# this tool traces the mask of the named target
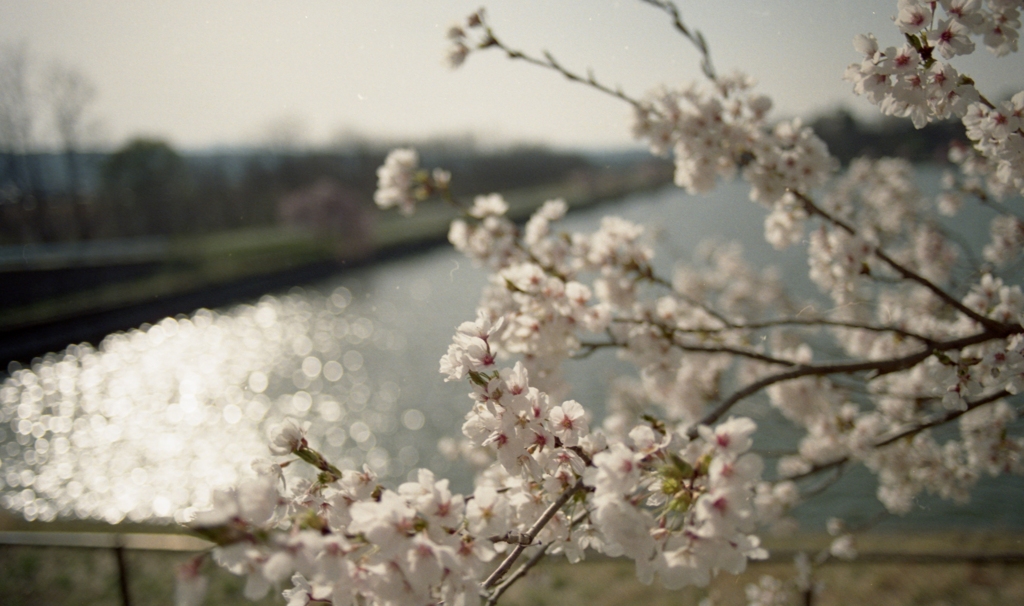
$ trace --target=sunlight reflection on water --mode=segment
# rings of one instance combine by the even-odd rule
[[[401,390],[396,382],[371,376],[363,360],[370,355],[404,350],[405,338],[354,304],[350,290],[342,285],[325,295],[311,290],[262,299],[255,305],[240,305],[224,313],[199,310],[190,317],[168,318],[155,325],[107,337],[96,350],[86,344],[49,355],[30,369],[15,370],[0,389],[0,442],[5,442],[0,473],[3,506],[32,519],[50,520],[65,515],[110,521],[181,518],[184,507],[208,504],[212,489],[234,483],[255,458],[268,455],[264,430],[285,415],[311,421],[310,438],[343,469],[368,465],[384,477],[402,477],[421,457],[415,446],[406,444],[394,459],[385,446],[398,427],[399,412],[395,409]],[[423,412],[410,408],[400,417],[408,431],[423,427]]]
[[[97,349],[75,345],[28,368],[15,371],[0,388],[0,505],[32,519],[50,520],[58,515],[109,520],[165,521],[182,518],[188,505],[203,507],[215,487],[229,485],[250,472],[252,459],[268,456],[265,428],[285,415],[311,422],[311,440],[340,467],[371,466],[393,487],[421,465],[451,479],[453,492],[471,492],[471,468],[451,463],[438,452],[437,439],[457,436],[469,403],[464,383],[443,381],[437,367],[457,324],[472,318],[486,274],[448,248],[380,264],[314,285],[219,312],[204,310],[105,339]],[[801,247],[774,253],[763,240],[763,211],[748,202],[741,183],[721,186],[709,199],[692,200],[677,188],[639,195],[615,207],[615,212],[642,224],[658,218],[659,271],[670,273],[672,258],[683,258],[710,233],[743,242],[754,264],[777,264],[801,299],[817,293],[806,278],[806,256]],[[1023,527],[1024,483],[1006,476],[982,481],[967,508],[926,496],[913,516],[893,521],[890,527],[944,529],[955,526]],[[867,520],[879,510],[873,477],[862,469],[806,505],[801,514],[806,529],[821,531],[828,516]],[[628,369],[608,351],[565,366],[573,397],[593,411],[598,426],[612,379]],[[771,451],[792,449],[800,435],[761,399],[753,398],[734,411],[754,417],[761,429],[756,447]],[[572,229],[593,230],[609,209],[598,208],[571,215],[565,224]],[[960,226],[976,242],[985,242],[986,224]]]

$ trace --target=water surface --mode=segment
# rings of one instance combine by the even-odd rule
[[[73,345],[11,375],[0,389],[0,482],[2,505],[31,519],[51,520],[60,515],[108,520],[162,521],[184,516],[188,507],[208,503],[213,488],[229,485],[248,472],[253,458],[268,457],[265,434],[269,425],[287,415],[309,423],[311,440],[342,468],[370,467],[392,485],[401,482],[418,466],[451,475],[458,490],[470,490],[471,470],[440,455],[436,443],[444,436],[457,437],[469,401],[465,384],[444,382],[437,365],[458,323],[472,318],[486,274],[451,249],[440,250],[384,263],[224,309],[203,310],[109,337],[97,346]],[[672,259],[686,258],[707,235],[741,242],[756,265],[778,264],[796,295],[826,306],[806,277],[806,254],[800,246],[778,253],[762,241],[763,210],[747,201],[743,185],[725,184],[709,196],[694,198],[675,188],[631,197],[622,202],[571,215],[565,225],[574,230],[592,230],[609,211],[646,225],[658,248],[657,271],[671,276]],[[921,499],[918,514],[886,524],[938,529],[954,525],[1024,528],[1024,483],[1013,477],[983,481],[968,508],[932,499]],[[867,520],[882,509],[874,498],[873,478],[860,468],[800,511],[808,529],[818,529],[828,514]],[[570,364],[567,373],[573,396],[600,416],[613,373],[627,368],[608,353]],[[754,398],[737,411],[753,416],[761,426],[758,449],[790,448],[797,434],[766,406],[764,398]],[[970,226],[972,242],[983,242],[985,222]]]

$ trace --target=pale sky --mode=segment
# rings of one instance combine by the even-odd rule
[[[38,73],[54,59],[79,68],[99,90],[91,113],[103,123],[106,143],[115,145],[138,133],[163,137],[182,148],[259,143],[276,123],[298,124],[309,144],[325,143],[345,130],[401,143],[443,134],[471,134],[487,142],[530,142],[561,146],[630,146],[630,107],[551,72],[510,60],[493,51],[474,55],[457,71],[444,65],[447,28],[484,4],[491,24],[504,42],[534,55],[549,49],[563,64],[581,73],[592,67],[598,79],[638,96],[661,83],[674,85],[701,78],[696,51],[674,31],[665,14],[636,0],[409,0],[405,1],[335,0],[273,2],[266,0],[0,0],[0,45],[26,43]],[[686,23],[704,33],[719,73],[743,68],[776,103],[775,115],[807,115],[844,104],[867,116],[873,110],[840,78],[847,64],[860,60],[851,43],[857,33],[875,32],[883,46],[902,43],[890,19],[896,12],[894,0],[678,0]],[[996,59],[983,52],[953,64],[975,78],[983,92],[997,98],[1012,87],[1024,88],[1024,63],[1020,56]]]

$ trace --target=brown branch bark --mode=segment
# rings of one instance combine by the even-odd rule
[[[674,339],[670,341],[672,346],[684,351],[693,353],[728,354],[755,360],[771,364],[791,367],[799,364],[792,361],[774,357],[747,350],[725,346],[708,346],[690,345],[677,342]],[[612,341],[608,342],[582,342],[581,346],[585,351],[580,357],[584,357],[599,349],[618,347],[626,347],[625,343]]]
[[[551,545],[550,543],[543,546],[528,560],[514,572],[504,581],[496,587],[486,602],[487,606],[494,606],[503,594],[516,582],[521,578],[526,575],[528,571],[537,565],[547,554],[547,550]]]
[[[961,348],[1006,336],[987,331],[966,337],[935,343],[930,347],[902,357],[877,360],[865,360],[825,364],[813,364],[801,365],[787,371],[767,376],[744,387],[729,396],[688,431],[688,436],[692,439],[698,435],[697,425],[711,425],[720,418],[734,405],[741,400],[752,395],[773,384],[808,376],[825,376],[835,374],[847,374],[872,371],[879,375],[905,370],[917,365],[937,351],[947,351]],[[1012,332],[1020,332],[1024,331],[1020,326]]]
[[[968,403],[964,409],[951,411],[934,417],[920,424],[900,430],[890,436],[881,439],[874,444],[872,448],[880,448],[900,440],[917,434],[924,430],[943,425],[958,418],[968,412],[977,408],[1011,395],[1006,390],[1001,390]],[[850,461],[851,457],[843,457],[829,462],[816,465],[806,472],[783,478],[787,480],[799,480],[844,464]]]
[[[480,48],[486,48],[492,46],[503,50],[510,59],[522,60],[531,64],[558,72],[571,81],[583,84],[628,103],[640,111],[649,112],[653,110],[640,101],[626,94],[619,88],[614,89],[601,83],[591,74],[585,77],[575,73],[562,66],[551,53],[544,51],[544,59],[536,58],[506,45],[497,38],[490,26],[486,25],[487,38]]]
[[[669,0],[640,0],[664,11],[672,18],[674,27],[686,38],[692,43],[702,56],[701,68],[706,77],[713,81],[717,79],[710,56],[710,52],[706,42],[702,34],[696,30],[691,30],[682,22],[681,14],[677,6]]]
[[[990,330],[997,331],[1003,331],[1007,330],[1007,325],[982,315],[964,305],[954,297],[932,282],[891,258],[880,247],[872,246],[872,253],[904,278],[921,285],[947,304]],[[788,190],[800,200],[809,214],[819,216],[842,229],[851,235],[857,235],[856,229],[841,219],[834,216],[817,205],[809,197],[802,193],[794,190]]]
[[[567,489],[553,502],[547,508],[533,525],[523,536],[521,540],[510,553],[482,584],[482,589],[486,590],[493,586],[505,575],[525,549],[534,541],[539,533],[561,508],[584,486],[581,478],[571,487]]]
[[[890,332],[903,337],[920,341],[926,344],[935,343],[932,338],[897,327],[885,325],[872,325],[853,322],[838,321],[825,319],[779,318],[760,322],[740,323],[731,323],[725,322],[726,327],[710,327],[692,328],[670,327],[673,332],[684,334],[710,334],[746,330],[756,330],[786,326],[832,327],[853,329],[874,332]],[[612,323],[631,323],[636,324],[653,323],[648,319],[615,318]]]

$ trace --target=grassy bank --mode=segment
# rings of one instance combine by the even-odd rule
[[[849,562],[832,560],[815,570],[814,581],[820,585],[813,602],[816,606],[862,605],[917,605],[924,606],[999,605],[1024,603],[1024,560],[1019,559],[1014,563],[984,560],[986,556],[1016,554],[1024,557],[1024,536],[1011,533],[983,532],[868,535],[858,537],[859,559]],[[501,601],[508,606],[539,606],[577,604],[589,606],[620,606],[624,604],[643,604],[647,606],[696,606],[709,596],[714,604],[746,604],[746,588],[767,574],[784,581],[793,605],[801,603],[793,581],[796,572],[790,555],[803,550],[812,558],[828,545],[828,536],[797,535],[785,539],[771,539],[766,543],[774,555],[769,562],[753,562],[740,576],[721,575],[707,588],[689,588],[679,591],[668,591],[656,582],[649,587],[636,581],[634,565],[624,561],[596,558],[581,565],[571,565],[562,559],[550,559],[533,570],[527,579],[513,587]],[[967,555],[978,557],[973,561],[955,559]]]
[[[861,561],[833,562],[818,568],[814,580],[821,584],[814,605],[999,605],[1024,603],[1024,562],[983,561],[985,556],[1015,554],[1024,557],[1024,536],[1010,533],[965,532],[957,533],[863,535],[859,540]],[[689,588],[675,592],[637,582],[633,563],[593,556],[580,565],[569,565],[561,556],[547,559],[516,585],[499,602],[511,606],[622,606],[627,604],[697,606],[703,598],[711,597],[715,604],[745,604],[746,587],[768,574],[790,583],[796,573],[787,555],[795,550],[806,550],[812,555],[827,544],[827,537],[799,535],[788,539],[770,541],[769,545],[784,558],[753,564],[739,576],[721,575],[707,588]],[[0,546],[0,594],[5,605],[53,604],[57,605],[120,604],[116,559],[112,550],[17,546]],[[148,551],[127,551],[126,559],[131,597],[134,605],[166,604],[172,601],[175,567],[186,560],[189,554]],[[206,568],[211,580],[206,604],[251,604],[242,597],[243,580],[211,565]],[[921,562],[922,554],[934,558],[971,555],[976,561]],[[257,604],[283,604],[276,592]],[[801,603],[790,584],[791,604]]]
[[[333,257],[332,243],[311,237],[305,233],[278,228],[242,230],[173,240],[169,243],[167,255],[158,268],[142,277],[95,286],[3,310],[0,314],[0,331],[46,323],[51,321],[135,304],[257,275],[283,271]]]
[[[458,214],[456,210],[438,202],[426,204],[412,217],[374,211],[369,246],[335,237],[282,227],[253,228],[189,237],[177,237],[160,243],[167,251],[155,262],[146,258],[151,267],[140,276],[93,285],[62,294],[0,309],[0,333],[135,305],[173,296],[270,275],[285,275],[290,271],[315,265],[342,268],[377,258],[396,256],[445,242],[449,223]],[[580,176],[564,182],[511,191],[506,194],[512,219],[522,221],[546,200],[563,197],[571,207],[583,207],[663,184],[666,177],[655,169],[642,165],[634,169],[623,169]]]

